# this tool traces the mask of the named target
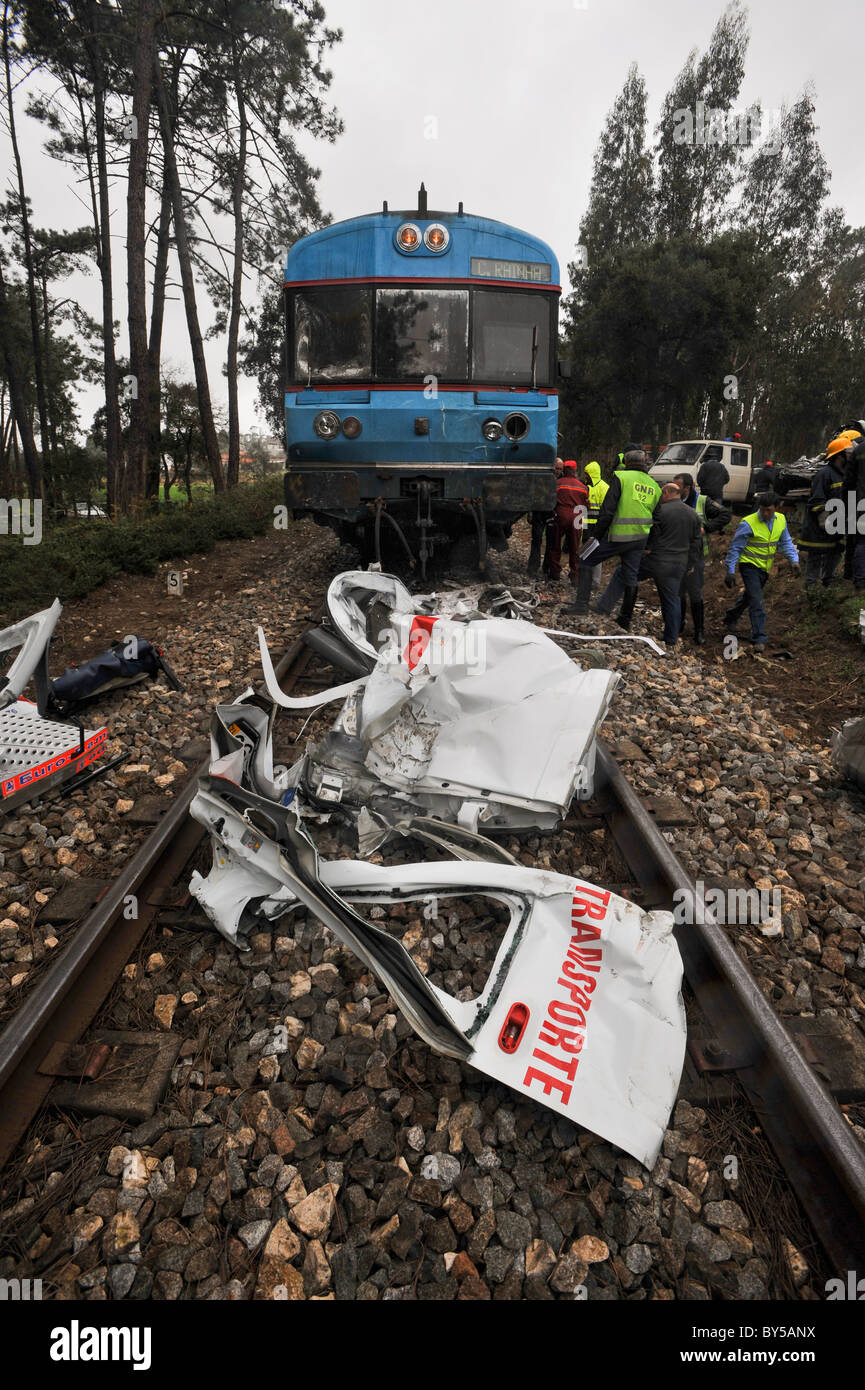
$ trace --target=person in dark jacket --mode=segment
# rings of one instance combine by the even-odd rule
[[[674,482],[663,487],[640,570],[640,578],[653,577],[658,592],[664,624],[664,640],[667,645],[674,645],[678,639],[682,621],[681,588],[689,576],[702,566],[703,528],[696,510],[682,500],[678,484]]]
[[[696,511],[681,501],[678,484],[672,481],[663,487],[654,514],[648,542],[642,557],[638,574],[639,579],[651,578],[655,581],[664,621],[664,641],[670,646],[677,641],[681,623],[680,591],[685,575],[699,563],[702,540],[702,527]],[[617,570],[611,580],[604,598],[609,598],[612,607],[625,590],[621,570]],[[598,604],[597,611],[606,611]]]
[[[625,454],[622,467],[615,471],[592,529],[592,541],[599,541],[590,553],[581,555],[577,594],[573,609],[576,614],[586,614],[592,585],[592,568],[606,559],[614,557],[620,562],[616,573],[596,606],[598,611],[610,614],[619,596],[624,594],[618,622],[626,631],[629,626],[637,593],[639,567],[661,491],[659,483],[647,474],[645,454],[637,448]]]
[[[694,629],[694,640],[697,645],[705,644],[705,608],[703,594],[705,563],[709,553],[707,534],[708,529],[718,529],[730,519],[730,512],[725,506],[700,493],[694,483],[693,476],[684,472],[674,478],[674,482],[678,485],[682,502],[694,511],[701,525],[702,543],[699,556],[693,567],[688,569],[682,580],[680,589],[681,613],[680,633],[684,631],[687,612],[687,603],[690,598]]]
[[[753,490],[755,494],[776,490],[776,479],[777,471],[772,460],[767,460],[754,476],[753,483]]]
[[[697,477],[697,484],[703,494],[720,503],[723,499],[723,490],[730,479],[728,470],[723,463],[721,446],[713,445],[706,450]]]
[[[545,510],[536,510],[531,513],[531,535],[530,550],[526,570],[527,574],[533,576],[537,575],[541,566],[541,553],[545,535],[546,537],[546,552],[549,553],[550,533],[552,518],[549,512]],[[557,456],[554,468],[557,483],[561,479],[563,470],[563,460]],[[546,575],[548,573],[545,555],[543,568]]]
[[[847,468],[852,451],[852,445],[847,437],[841,436],[831,441],[827,449],[827,461],[817,472],[812,480],[810,496],[806,505],[805,519],[798,549],[804,550],[806,559],[805,587],[813,590],[821,580],[824,587],[830,586],[844,553],[845,535],[843,525],[826,510],[828,501],[840,500],[845,504],[844,485]]]

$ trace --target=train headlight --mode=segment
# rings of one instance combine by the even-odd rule
[[[360,436],[362,429],[361,421],[357,417],[349,416],[342,421],[342,431],[346,438],[355,439]]]
[[[505,417],[504,428],[508,438],[515,441],[523,438],[528,434],[530,426],[528,417],[519,412],[515,412]]]
[[[313,422],[313,430],[321,439],[330,440],[338,435],[340,428],[340,418],[332,411],[322,411],[317,414]]]
[[[416,250],[421,245],[421,232],[415,224],[407,223],[401,225],[396,232],[396,242],[399,249],[408,252]]]
[[[485,439],[491,442],[501,439],[503,432],[503,428],[501,422],[496,419],[492,418],[485,421],[482,426],[482,432]]]
[[[429,225],[425,230],[423,240],[428,250],[435,252],[443,252],[449,244],[449,232],[443,224],[434,223]]]

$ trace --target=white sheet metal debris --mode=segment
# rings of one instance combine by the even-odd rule
[[[297,802],[281,807],[221,777],[203,778],[191,813],[211,831],[215,865],[206,879],[196,874],[189,886],[220,931],[236,941],[240,919],[253,901],[260,920],[269,920],[302,903],[377,974],[418,1034],[434,1049],[459,1059],[615,1143],[651,1168],[655,1161],[677,1091],[685,1047],[685,1018],[680,992],[682,968],[669,913],[646,913],[626,900],[577,879],[515,865],[451,860],[389,868],[354,860],[321,862],[303,826]],[[479,894],[505,905],[511,917],[484,987],[476,1000],[460,1002],[427,980],[400,941],[360,914],[359,908],[431,898],[439,901]]]
[[[53,605],[0,631],[0,653],[11,651],[17,647],[21,648],[2,681],[0,692],[0,710],[13,702],[22,694],[31,679],[41,673],[45,688],[43,697],[47,698],[47,652],[51,637],[62,609],[59,599],[55,599]],[[44,702],[40,697],[40,706],[44,713]]]
[[[351,571],[334,579],[327,600],[330,621],[353,661],[368,666],[369,674],[311,696],[295,699],[279,690],[262,631],[258,636],[270,706],[262,699],[218,707],[212,723],[210,775],[202,777],[190,811],[210,832],[214,860],[208,875],[193,874],[190,888],[219,932],[242,950],[254,925],[273,921],[301,905],[312,913],[374,970],[419,1035],[433,1048],[465,1062],[619,1145],[649,1166],[654,1164],[676,1094],[684,1055],[685,1023],[680,991],[682,967],[669,913],[649,913],[608,891],[565,875],[525,868],[478,830],[549,829],[562,820],[573,797],[591,796],[596,736],[619,678],[609,670],[583,670],[531,622],[485,615],[480,602],[518,613],[521,599],[475,589],[417,599],[392,575]],[[363,914],[374,905],[483,896],[507,908],[509,919],[483,989],[475,1000],[456,999],[427,979],[401,941]],[[362,855],[392,839],[411,836],[450,856],[445,860],[387,867],[356,859],[321,862],[305,824],[336,812],[355,826]],[[331,731],[290,769],[274,767],[271,741],[275,708],[314,709],[337,699],[344,702]]]
[[[592,795],[597,733],[620,677],[607,670],[584,670],[532,623],[476,614],[477,591],[454,591],[438,605],[449,613],[421,611],[433,601],[413,599],[397,578],[377,573],[349,572],[332,581],[326,605],[334,626],[353,653],[373,663],[369,676],[302,699],[287,698],[278,687],[262,631],[258,632],[267,691],[275,703],[293,710],[346,698],[331,734],[308,751],[299,781],[309,801],[325,810],[337,802],[356,812],[370,805],[392,816],[430,814],[470,829],[551,829],[561,820],[575,795],[584,800]]]
[[[649,637],[637,634],[624,633],[618,634],[581,634],[563,630],[543,628],[539,629],[548,635],[559,637],[564,639],[590,642],[597,641],[635,641],[648,645],[658,656],[666,656],[666,649]]]

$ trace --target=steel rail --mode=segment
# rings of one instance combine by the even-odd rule
[[[39,1073],[38,1069],[55,1041],[75,1042],[90,1023],[157,913],[158,905],[139,901],[153,895],[157,883],[174,883],[205,836],[205,830],[189,817],[189,807],[197,789],[198,777],[209,770],[208,756],[191,775],[185,787],[114,882],[83,920],[72,938],[31,991],[0,1035],[0,1168],[5,1163],[53,1084],[53,1078]],[[282,679],[289,670],[299,673],[311,657],[302,635],[291,644],[276,666],[277,679]],[[138,915],[128,918],[123,911],[132,896],[139,899]]]
[[[733,1067],[761,1124],[830,1259],[839,1271],[865,1269],[865,1153],[833,1098],[806,1061],[711,912],[697,898],[696,887],[602,741],[598,739],[597,792],[610,791],[614,808],[601,810],[629,867],[655,906],[678,900],[686,904],[694,924],[675,927],[688,983],[723,1048],[733,1058]]]

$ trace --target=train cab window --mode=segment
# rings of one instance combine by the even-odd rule
[[[372,292],[368,287],[349,286],[335,287],[310,287],[297,293],[294,300],[295,381],[315,383],[356,379],[367,380],[372,374]]]
[[[466,381],[468,361],[468,290],[453,288],[402,287],[377,290],[375,342],[376,375],[379,380],[407,380],[433,375],[442,380]]]
[[[534,330],[537,329],[537,350],[535,362],[535,381],[538,386],[550,385],[550,304],[547,295],[483,289],[473,291],[473,326],[472,379],[476,381],[507,384],[531,385]]]

